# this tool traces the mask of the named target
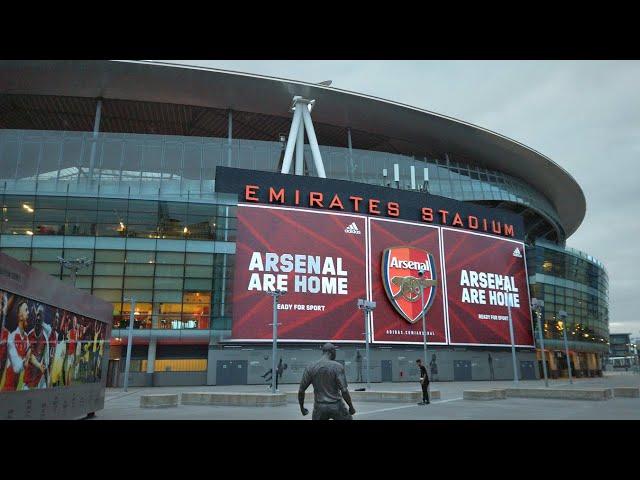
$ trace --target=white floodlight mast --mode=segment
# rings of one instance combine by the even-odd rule
[[[293,160],[293,153],[295,148],[296,152],[295,175],[304,175],[304,159],[303,155],[305,130],[308,139],[317,173],[320,178],[326,178],[324,166],[318,144],[310,113],[316,100],[309,100],[299,96],[293,96],[292,109],[294,113],[285,151],[281,173],[286,174],[290,173]]]

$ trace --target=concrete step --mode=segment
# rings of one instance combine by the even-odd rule
[[[463,400],[479,400],[481,401],[492,400],[506,399],[506,390],[502,389],[486,389],[484,390],[465,390],[463,393]]]
[[[616,387],[613,389],[613,393],[616,398],[622,397],[631,398],[636,398],[640,397],[640,387]]]
[[[142,395],[140,398],[140,408],[160,408],[177,407],[179,398],[178,394],[149,394],[147,395]]]
[[[274,394],[268,393],[225,392],[186,392],[181,394],[181,403],[184,405],[209,405],[232,406],[252,406],[257,407],[268,406],[272,407],[286,405],[287,401],[287,395],[283,393],[278,393]]]
[[[387,391],[371,390],[369,391],[349,391],[353,402],[370,402],[393,403],[412,403],[422,401],[422,391]],[[288,403],[298,403],[298,392],[286,392]],[[441,392],[438,390],[433,390],[429,392],[430,400],[437,400],[441,399]],[[314,399],[313,391],[307,391],[305,394],[305,404],[309,403],[313,403]]]
[[[581,400],[604,401],[613,398],[612,389],[608,388],[580,389],[539,388],[506,388],[507,397],[526,398],[556,399],[571,400]]]

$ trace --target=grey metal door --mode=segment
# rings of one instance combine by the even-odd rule
[[[216,363],[216,385],[232,385],[232,377],[230,361],[218,360]]]
[[[109,360],[108,365],[107,378],[106,387],[117,387],[119,379],[119,366],[120,360]]]
[[[535,366],[533,361],[520,361],[520,372],[522,380],[536,380],[535,371]]]
[[[231,385],[246,385],[247,381],[248,361],[244,360],[232,360],[231,363],[232,381]]]
[[[472,381],[472,368],[471,361],[465,360],[454,360],[454,381]]]
[[[381,378],[382,382],[389,382],[393,381],[392,370],[392,364],[391,360],[382,360],[381,363]]]

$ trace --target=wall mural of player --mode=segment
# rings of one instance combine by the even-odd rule
[[[288,367],[287,363],[283,363],[283,359],[281,357],[275,371],[277,372],[276,380],[276,389],[278,389],[278,385],[282,377],[284,372]],[[263,374],[262,376],[268,384],[271,384],[273,376],[272,368]]]
[[[102,357],[104,350],[106,327],[99,321],[0,290],[0,391],[14,391],[66,386],[76,383],[100,382],[102,375]]]

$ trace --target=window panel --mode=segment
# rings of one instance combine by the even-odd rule
[[[124,278],[124,289],[153,289],[153,278],[149,277],[130,277],[128,276]]]
[[[155,265],[151,264],[131,264],[127,263],[125,271],[127,276],[148,276],[152,277],[154,274]]]
[[[94,278],[93,287],[96,289],[117,289],[122,288],[122,277],[95,276]]]
[[[96,289],[94,283],[94,289],[92,294],[106,301],[113,302],[120,302],[122,298],[122,290],[118,289],[109,290],[101,289]]]
[[[185,257],[184,253],[174,252],[157,252],[156,257],[156,264],[167,264],[180,265],[184,264]]]
[[[131,251],[127,251],[127,263],[153,263],[155,259],[155,252],[151,251],[135,251],[129,250]]]
[[[62,249],[43,249],[35,248],[32,252],[32,261],[49,261],[58,263],[58,257],[62,257]]]
[[[96,263],[94,266],[94,275],[117,275],[121,276],[124,271],[124,265],[117,263]]]

